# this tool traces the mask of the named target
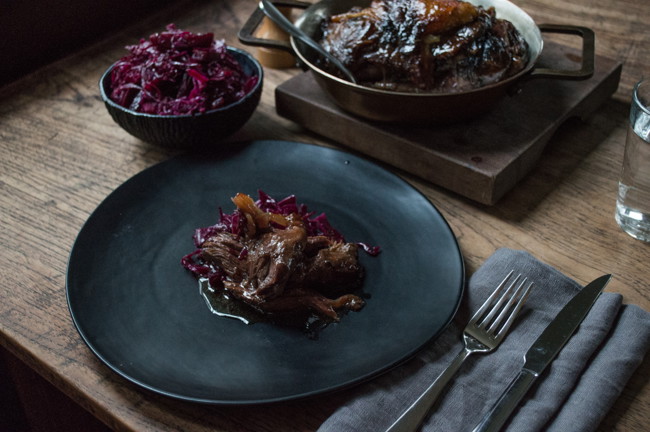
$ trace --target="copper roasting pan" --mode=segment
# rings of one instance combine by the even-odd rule
[[[508,0],[467,0],[476,5],[495,8],[498,17],[511,21],[528,43],[531,56],[526,67],[517,74],[502,81],[469,91],[450,93],[411,93],[382,90],[354,84],[331,74],[316,66],[316,54],[307,46],[292,36],[288,43],[254,37],[255,30],[264,16],[262,9],[257,8],[239,33],[239,39],[243,44],[283,49],[295,53],[302,68],[312,71],[317,83],[332,99],[339,106],[350,113],[369,120],[396,123],[427,124],[454,122],[471,118],[487,111],[508,94],[514,94],[528,81],[541,78],[552,79],[581,80],[590,78],[594,73],[595,36],[592,30],[582,26],[546,24],[537,25],[528,14]],[[536,67],[537,60],[542,52],[544,44],[542,32],[579,35],[582,39],[582,65],[580,70],[564,70]],[[295,21],[295,25],[315,40],[321,40],[321,22],[329,16],[346,12],[354,6],[367,7],[372,0],[323,0],[314,4],[289,0],[273,1],[276,6],[306,9]]]

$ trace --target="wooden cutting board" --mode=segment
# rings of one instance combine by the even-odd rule
[[[283,83],[276,88],[276,107],[278,114],[292,120],[317,133],[334,140],[343,145],[483,204],[493,205],[534,167],[555,130],[568,118],[574,116],[584,117],[592,112],[615,92],[619,83],[622,64],[610,58],[596,55],[594,77],[583,81],[537,79],[524,83],[521,93],[506,97],[490,112],[478,118],[456,124],[421,127],[385,124],[358,118],[340,109],[318,85],[309,71]],[[566,46],[548,43],[538,61],[538,66],[568,69],[580,69],[580,53]]]

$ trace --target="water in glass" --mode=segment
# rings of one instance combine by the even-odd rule
[[[630,127],[628,131],[623,166],[619,183],[618,197],[616,207],[616,220],[623,230],[632,236],[641,240],[650,241],[650,113],[638,106],[638,101],[635,96],[630,117]]]

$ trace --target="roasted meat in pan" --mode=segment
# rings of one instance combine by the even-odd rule
[[[375,0],[366,8],[354,7],[349,12],[329,17],[323,23],[322,46],[346,65],[362,85],[389,90],[415,92],[460,92],[488,85],[514,75],[525,68],[529,59],[528,44],[511,22],[497,18],[494,8],[485,9],[467,2],[452,0]]]

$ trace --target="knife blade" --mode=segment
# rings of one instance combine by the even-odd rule
[[[475,428],[472,432],[496,432],[501,429],[530,387],[543,371],[553,360],[569,339],[586,316],[600,294],[611,278],[611,273],[597,278],[586,286],[571,299],[545,329],[524,356],[524,365],[518,375],[513,380],[492,408]]]

